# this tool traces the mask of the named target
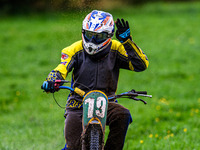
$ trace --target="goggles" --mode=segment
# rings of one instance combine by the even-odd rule
[[[109,39],[109,37],[108,33],[104,32],[100,33],[93,32],[85,30],[83,31],[85,39],[88,41],[92,41],[93,38],[94,40],[97,44],[103,43],[101,42],[105,41],[108,37]]]

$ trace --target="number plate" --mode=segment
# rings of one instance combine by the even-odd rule
[[[87,94],[84,98],[83,101],[83,124],[84,128],[86,127],[91,120],[93,120],[93,118],[98,118],[99,122],[100,121],[104,131],[104,129],[105,129],[107,113],[108,102],[108,98],[107,97],[102,91],[95,90],[88,93]]]

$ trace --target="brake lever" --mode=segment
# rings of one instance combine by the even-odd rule
[[[70,83],[70,81],[64,80],[56,80],[55,83]]]
[[[145,104],[147,104],[147,102],[141,99],[139,99],[133,96],[131,96],[131,99],[138,101],[141,101]]]
[[[64,80],[56,80],[54,84],[55,89],[58,90],[59,90],[59,87],[65,83],[70,83],[70,81]]]
[[[59,88],[60,84],[55,82],[54,84],[55,90],[59,90]]]

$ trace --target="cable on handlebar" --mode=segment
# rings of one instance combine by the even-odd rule
[[[54,95],[54,92],[53,95],[54,100],[59,107],[63,109],[65,109],[65,107],[62,107],[57,101]]]

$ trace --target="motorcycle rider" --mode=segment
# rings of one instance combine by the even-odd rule
[[[78,87],[87,93],[91,90],[101,90],[108,96],[114,95],[117,89],[118,78],[120,69],[125,69],[137,72],[143,71],[148,67],[149,63],[147,57],[139,47],[134,43],[130,34],[130,30],[128,21],[124,21],[124,19],[119,19],[115,22],[111,14],[103,11],[94,10],[87,15],[83,21],[82,28],[82,40],[78,41],[62,50],[61,63],[54,69],[49,74],[42,86],[46,92],[55,92],[54,81],[60,79],[62,80],[66,78],[67,74],[72,71],[72,76],[71,87]],[[104,149],[107,150],[122,150],[124,145],[125,138],[128,126],[132,121],[131,115],[128,109],[114,101],[115,102],[109,102],[107,116],[107,124],[110,130]],[[66,143],[64,150],[77,150],[81,149],[82,118],[82,98],[77,94],[72,92],[69,96],[67,102],[65,116],[65,125],[64,132]],[[116,33],[116,38],[120,41],[112,40],[114,33],[114,27],[116,23],[117,28]]]

